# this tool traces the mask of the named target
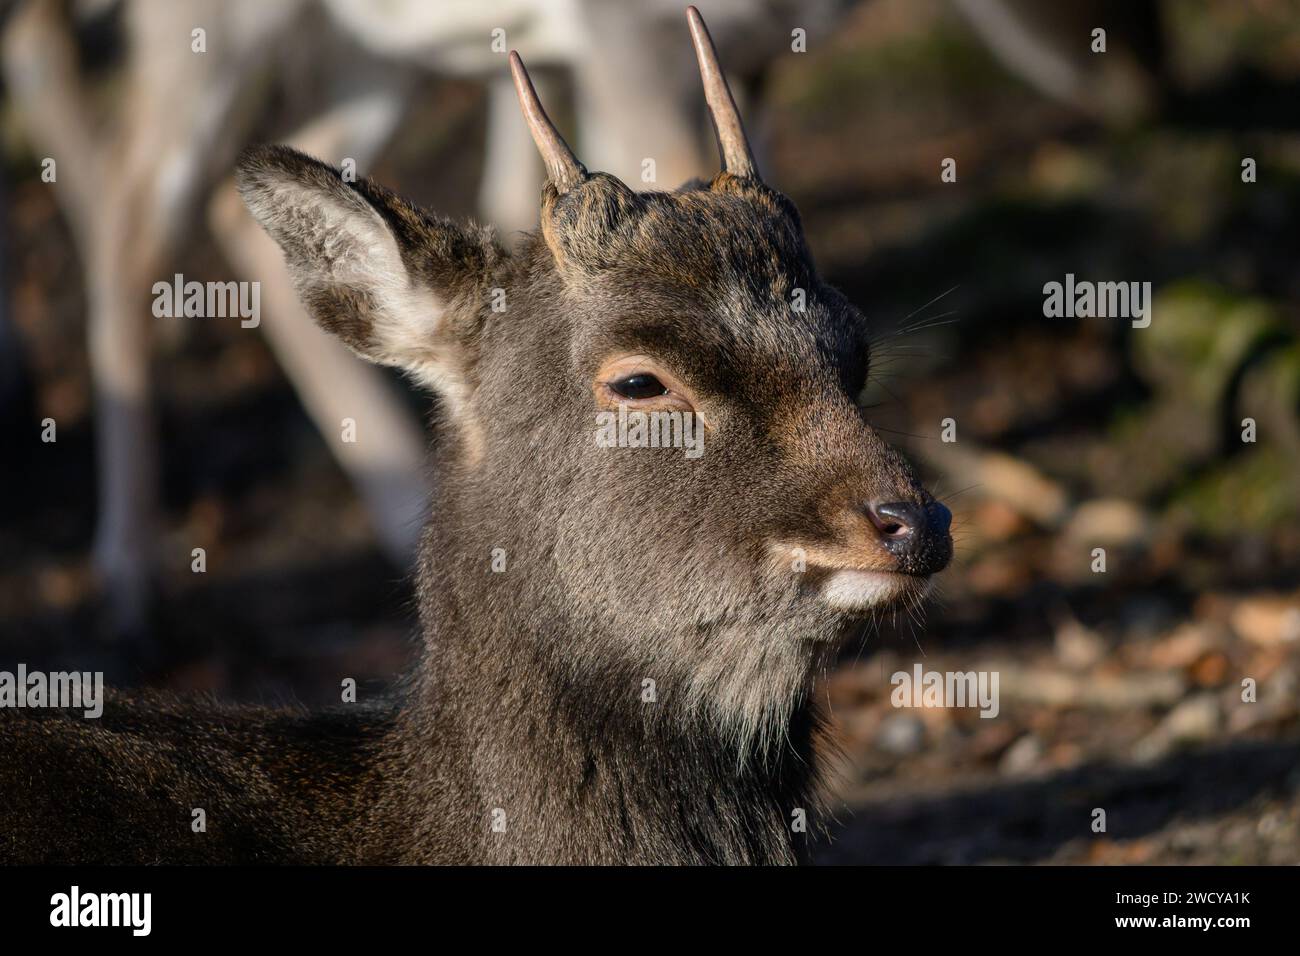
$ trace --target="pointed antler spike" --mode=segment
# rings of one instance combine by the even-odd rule
[[[557,131],[544,110],[525,67],[517,52],[511,51],[509,57],[511,72],[525,118],[531,134],[543,159],[549,178],[561,195],[587,179],[587,171]]]
[[[719,145],[723,169],[736,176],[758,178],[756,166],[737,108],[718,60],[717,53],[707,28],[697,8],[691,5],[687,10],[687,16],[702,79],[707,103]]]

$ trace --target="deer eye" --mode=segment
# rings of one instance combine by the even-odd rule
[[[609,388],[621,397],[633,400],[648,399],[667,394],[668,390],[657,377],[648,373],[638,373],[614,381],[609,384]]]

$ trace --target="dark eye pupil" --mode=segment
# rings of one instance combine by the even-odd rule
[[[631,399],[644,399],[666,394],[668,390],[654,375],[646,374],[636,374],[611,383],[610,388],[620,396]]]

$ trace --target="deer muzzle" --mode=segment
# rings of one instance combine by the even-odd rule
[[[952,555],[952,543],[949,529],[952,516],[950,510],[939,502],[930,499],[927,503],[903,502],[873,502],[866,505],[865,510],[880,539],[882,546],[897,561],[897,570],[902,573],[922,576],[936,573],[946,567]]]

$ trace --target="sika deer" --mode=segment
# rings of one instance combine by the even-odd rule
[[[239,164],[240,193],[283,250],[309,312],[363,357],[402,367],[434,389],[446,409],[439,478],[417,578],[425,653],[399,704],[317,716],[110,699],[101,722],[7,716],[0,724],[0,857],[16,860],[154,861],[743,863],[795,861],[792,816],[815,801],[820,716],[809,692],[814,676],[874,607],[917,599],[950,557],[949,512],[921,489],[904,460],[876,435],[855,403],[867,372],[868,334],[862,314],[816,276],[793,204],[760,180],[705,27],[693,7],[689,20],[724,163],[719,175],[669,193],[637,193],[609,175],[586,172],[548,120],[516,55],[510,61],[526,118],[548,169],[538,232],[508,256],[489,232],[428,215],[370,181],[344,182],[337,171],[284,147],[251,150]],[[595,416],[622,404],[636,411],[689,411],[704,420],[705,454],[692,458],[673,448],[599,447]],[[193,807],[206,808],[207,833],[190,832]]]

